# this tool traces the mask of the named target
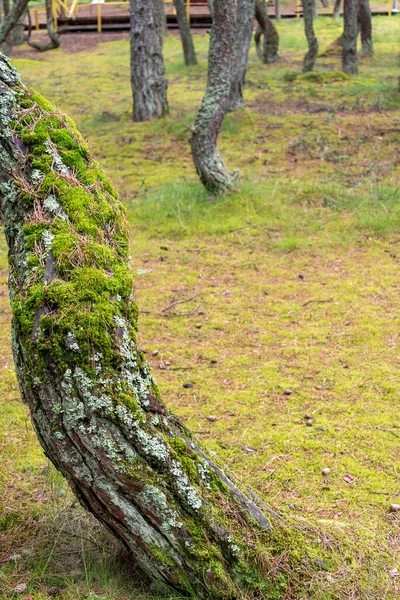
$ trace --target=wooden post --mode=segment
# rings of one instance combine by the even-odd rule
[[[190,9],[191,7],[190,0],[186,0],[187,14],[187,18],[190,26]]]
[[[35,30],[39,31],[39,14],[37,9],[34,10],[34,14]]]
[[[98,32],[102,32],[102,5],[103,4],[99,3],[97,5],[97,28]]]
[[[276,20],[280,20],[281,18],[280,4],[280,0],[275,0],[275,16]]]
[[[392,0],[388,0],[388,15],[391,16],[392,14]]]
[[[299,19],[301,14],[301,0],[296,0],[296,18]]]
[[[52,0],[52,10],[54,26],[54,31],[57,32],[58,28],[57,6],[57,0]]]

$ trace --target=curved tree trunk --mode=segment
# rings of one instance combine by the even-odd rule
[[[254,37],[258,56],[264,64],[270,64],[278,60],[279,42],[279,35],[275,26],[269,17],[265,0],[255,0],[255,16],[258,23],[258,26]],[[261,44],[261,39],[263,36],[263,44]]]
[[[304,57],[303,66],[303,72],[311,72],[314,68],[318,52],[318,41],[315,34],[313,25],[314,15],[314,0],[302,0],[305,32],[308,44],[308,51]]]
[[[269,597],[272,576],[266,571],[261,555],[272,542],[269,521],[201,449],[178,418],[170,414],[162,401],[148,366],[137,347],[137,308],[134,302],[125,213],[114,189],[70,119],[62,115],[40,96],[24,87],[8,61],[0,54],[0,205],[9,252],[9,291],[13,314],[12,331],[14,361],[23,401],[28,405],[38,438],[48,458],[66,478],[82,506],[91,512],[125,545],[155,589],[172,588],[196,597],[232,600],[254,590],[257,597]],[[222,55],[229,55],[230,36],[213,39],[211,58],[215,60],[217,41],[225,50]],[[233,0],[229,0],[231,12],[222,11],[225,25],[233,26]],[[217,28],[221,18],[219,5],[216,9]]]
[[[49,50],[58,48],[60,45],[60,37],[58,33],[54,28],[54,19],[52,7],[51,0],[45,0],[46,14],[46,27],[50,38],[50,42],[44,46],[31,42],[28,38],[28,44],[39,51],[44,52]]]
[[[7,40],[10,41],[10,34],[17,24],[23,14],[27,9],[28,0],[16,0],[13,4],[11,9],[6,17],[1,23],[0,28],[0,48]]]
[[[193,127],[191,142],[193,161],[200,179],[204,186],[213,194],[221,194],[233,189],[235,181],[234,176],[230,174],[217,150],[217,140],[228,104],[233,64],[235,36],[235,0],[218,0],[214,6],[214,16],[211,30],[208,69],[207,89]]]
[[[228,105],[228,110],[235,110],[244,106],[243,90],[248,61],[248,57],[251,43],[254,22],[255,0],[237,0],[236,31],[234,61],[231,78],[230,95]]]
[[[2,36],[2,41],[0,41],[0,51],[4,52],[6,55],[10,55],[11,53],[13,42],[13,37],[11,33],[11,29],[8,24],[10,21],[10,4],[9,0],[1,0],[1,10],[0,15],[3,19],[2,23],[2,27],[7,33]]]
[[[160,11],[158,5],[158,0],[130,0],[131,34],[130,38],[131,44],[131,81],[133,96],[133,121],[146,121],[163,116],[168,112],[167,87],[162,51],[162,24]]]
[[[343,0],[335,0],[334,8],[333,11],[333,15],[332,15],[335,20],[339,20],[341,12],[341,1]]]
[[[185,63],[187,66],[197,64],[197,59],[189,22],[187,16],[185,0],[174,0],[174,4],[176,11],[177,19],[179,27],[183,50]]]
[[[371,10],[369,0],[358,0],[358,20],[361,36],[361,51],[360,55],[364,56],[373,54],[372,27]]]
[[[358,9],[357,0],[344,0],[344,23],[342,55],[342,68],[345,73],[350,74],[358,74],[357,44],[358,28]]]

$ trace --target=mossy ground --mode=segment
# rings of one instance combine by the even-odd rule
[[[171,114],[163,120],[138,125],[130,122],[129,47],[126,40],[99,45],[90,52],[70,54],[63,49],[40,56],[40,60],[14,59],[25,80],[74,118],[121,193],[132,223],[131,249],[140,315],[140,339],[167,403],[232,471],[271,505],[289,515],[309,518],[328,547],[332,536],[343,541],[342,551],[327,569],[299,568],[314,571],[308,599],[399,598],[399,578],[390,578],[389,570],[399,566],[400,517],[388,513],[389,504],[400,501],[398,412],[400,407],[398,277],[400,95],[396,91],[398,71],[397,20],[374,18],[375,57],[360,61],[360,76],[348,80],[339,76],[340,57],[318,59],[316,78],[292,77],[301,67],[305,44],[301,22],[284,21],[280,24],[281,60],[271,67],[260,66],[252,50],[246,93],[247,109],[227,116],[219,146],[228,166],[240,169],[243,180],[233,195],[212,201],[197,182],[188,146],[191,125],[205,87],[207,34],[195,36],[201,64],[189,69],[183,66],[179,39],[170,35],[165,44]],[[62,587],[64,598],[108,598],[118,600],[146,595],[129,578],[132,566],[117,564],[96,525],[75,505],[65,485],[44,458],[20,400],[11,357],[5,245],[1,239],[0,268],[0,444],[2,455],[0,470],[0,561],[28,549],[29,557],[0,564],[0,589],[7,598],[17,583],[28,582],[27,598],[46,598],[49,586]],[[339,35],[341,26],[321,17],[316,24],[321,51]],[[285,569],[284,547],[272,566]],[[276,598],[292,598],[284,583]],[[306,427],[304,413],[314,414],[313,427]],[[332,469],[328,478],[320,475],[324,466]],[[172,302],[193,298],[165,310]],[[350,484],[343,479],[347,473],[355,477]]]

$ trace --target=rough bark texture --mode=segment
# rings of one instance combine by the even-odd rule
[[[255,0],[255,14],[258,25],[255,35],[255,40],[257,53],[261,61],[265,64],[270,64],[278,60],[279,42],[279,35],[274,25],[268,15],[267,8],[265,0]],[[263,43],[260,42],[263,38]]]
[[[162,27],[160,11],[158,7],[158,0],[130,0],[131,32],[131,81],[133,96],[133,121],[146,121],[163,116],[168,112],[167,87],[162,51]]]
[[[0,30],[0,48],[7,40],[10,44],[10,34],[12,31],[14,29],[24,13],[26,14],[28,0],[16,0],[13,4],[11,9],[6,17],[1,23]]]
[[[214,0],[207,0],[208,7],[211,17],[212,19],[214,15]]]
[[[0,54],[0,206],[9,252],[9,291],[13,314],[12,329],[13,353],[23,401],[28,405],[36,432],[46,455],[66,478],[83,507],[89,510],[125,545],[155,589],[190,593],[191,597],[229,599],[242,598],[249,592],[258,598],[274,597],[275,575],[268,573],[266,555],[273,547],[279,556],[283,546],[299,557],[299,542],[284,540],[278,527],[271,531],[269,522],[256,505],[207,457],[178,418],[170,414],[162,402],[148,366],[137,347],[137,308],[134,302],[125,213],[112,186],[73,124],[39,95],[26,89],[5,57]],[[222,55],[229,55],[230,36],[212,40],[212,60],[228,44]],[[231,14],[223,11],[225,25],[233,26],[233,1]],[[216,23],[221,21],[220,9],[216,7]]]
[[[304,57],[303,66],[303,72],[309,72],[313,70],[318,53],[318,41],[315,34],[313,25],[314,17],[314,0],[302,0],[305,33],[308,44],[308,51]]]
[[[216,147],[219,133],[228,104],[233,64],[235,36],[235,0],[220,0],[214,4],[214,16],[211,30],[208,69],[207,89],[193,128],[191,143],[193,160],[198,174],[203,185],[213,194],[225,193],[234,187],[235,178],[228,171]]]
[[[344,0],[344,27],[343,36],[342,59],[342,68],[345,73],[350,74],[358,74],[357,44],[358,28],[358,4],[357,0]]]
[[[163,37],[168,35],[167,21],[166,19],[165,4],[164,0],[156,0],[157,6],[157,8],[159,12],[159,20],[162,33]]]
[[[10,18],[10,5],[9,0],[0,0],[0,22],[2,22],[2,29],[7,32],[2,36],[0,43],[0,51],[4,52],[6,55],[10,55],[12,50],[13,38],[11,33],[11,29],[8,25]]]
[[[235,110],[244,106],[243,90],[248,61],[248,57],[251,43],[253,28],[255,8],[255,0],[237,0],[236,32],[234,56],[234,60],[231,79],[230,94],[228,105],[228,110]]]
[[[280,20],[281,18],[281,9],[280,0],[275,0],[275,16],[276,20]]]
[[[360,55],[364,56],[373,54],[372,27],[371,10],[369,0],[358,0],[358,20],[361,37],[361,51]]]
[[[339,20],[341,12],[341,1],[343,0],[335,0],[335,2],[333,12],[333,17],[335,20]]]
[[[25,40],[25,25],[27,14],[27,7],[19,18],[13,30],[13,45],[15,46],[22,45]]]
[[[58,48],[60,45],[60,37],[58,33],[54,28],[54,19],[52,7],[51,0],[45,0],[46,14],[46,26],[48,34],[50,39],[49,43],[45,45],[41,45],[31,42],[29,39],[27,40],[29,45],[39,51],[42,52]]]
[[[174,4],[176,11],[177,19],[179,27],[183,50],[185,63],[187,66],[197,64],[197,58],[195,50],[189,22],[187,16],[186,5],[185,0],[174,0]]]

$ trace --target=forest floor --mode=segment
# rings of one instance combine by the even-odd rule
[[[40,55],[32,52],[14,60],[25,81],[74,118],[119,190],[128,211],[132,235],[132,267],[136,276],[136,298],[140,308],[140,339],[166,402],[245,485],[251,486],[271,506],[319,528],[323,544],[335,539],[341,560],[334,571],[321,564],[319,571],[310,573],[304,564],[298,577],[311,576],[305,600],[399,599],[400,587],[400,514],[388,511],[392,503],[400,504],[400,268],[400,95],[397,91],[398,59],[397,18],[376,17],[374,23],[375,56],[360,61],[360,75],[350,79],[340,73],[340,56],[319,57],[315,74],[299,76],[305,44],[301,21],[280,22],[281,60],[270,67],[259,64],[252,48],[246,91],[246,109],[226,116],[219,146],[229,167],[239,169],[242,178],[232,196],[210,199],[197,181],[188,146],[190,128],[205,89],[208,34],[195,35],[200,65],[184,68],[179,39],[170,35],[164,43],[169,86],[170,114],[165,119],[143,124],[132,124],[128,39],[104,42],[72,54],[66,49]],[[132,578],[133,570],[95,523],[75,503],[64,482],[43,455],[19,395],[11,354],[6,249],[1,237],[0,277],[0,598],[11,598],[17,584],[27,583],[23,598],[40,600],[61,589],[61,598],[116,600],[148,597]],[[321,18],[315,23],[322,51],[340,34],[340,24]],[[303,600],[291,594],[290,585],[275,598]],[[278,572],[288,550],[283,549],[275,564]],[[313,415],[312,426],[306,426],[305,414]]]

